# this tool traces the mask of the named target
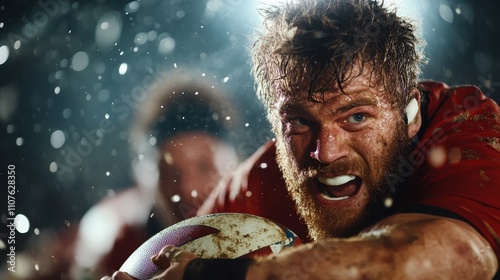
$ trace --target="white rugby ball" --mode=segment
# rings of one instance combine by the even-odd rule
[[[277,254],[285,248],[303,244],[297,235],[285,227],[267,219],[253,215],[238,213],[221,213],[195,217],[185,220],[166,228],[149,239],[133,252],[119,269],[138,279],[149,279],[159,272],[159,268],[152,263],[150,257],[154,255],[167,245],[174,245],[197,255],[202,258],[251,258],[264,255]]]

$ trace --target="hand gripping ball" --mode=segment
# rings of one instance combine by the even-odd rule
[[[174,245],[182,249],[196,254],[202,258],[251,258],[264,255],[277,254],[285,248],[302,244],[301,240],[290,230],[270,220],[250,214],[232,213],[220,213],[194,217],[180,222],[166,228],[149,239],[133,252],[119,269],[138,279],[149,279],[159,272],[159,268],[149,259],[167,245]]]

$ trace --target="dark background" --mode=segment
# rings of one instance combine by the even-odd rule
[[[145,0],[136,2],[103,0],[83,1],[44,0],[36,1],[0,1],[0,164],[0,214],[5,222],[7,186],[5,174],[10,163],[16,166],[16,213],[27,215],[31,227],[26,234],[16,233],[17,243],[21,248],[27,238],[36,236],[39,231],[57,230],[70,226],[96,201],[132,184],[127,134],[137,100],[133,98],[134,89],[150,85],[161,78],[161,73],[173,69],[195,69],[216,87],[222,89],[235,100],[243,117],[235,144],[241,157],[245,158],[271,136],[261,107],[254,95],[247,54],[248,36],[259,21],[255,8],[257,4],[250,0]],[[411,8],[400,8],[400,12],[420,12],[423,36],[427,41],[426,53],[430,62],[424,69],[422,77],[444,81],[449,84],[475,84],[496,101],[500,100],[500,55],[498,51],[500,34],[500,21],[498,13],[499,1],[445,0],[409,1]],[[109,26],[103,37],[95,38],[106,18],[114,23]],[[0,237],[6,243],[7,229],[3,224],[0,228]],[[124,62],[129,67],[125,74],[120,74],[119,68]],[[4,260],[6,251],[0,248],[0,259]],[[120,35],[108,43],[103,39],[113,39],[113,34]],[[5,51],[6,47],[10,51],[5,62]],[[116,26],[121,27],[121,32],[113,32]],[[80,60],[87,55],[88,64]]]

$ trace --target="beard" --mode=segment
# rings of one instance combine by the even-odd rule
[[[298,213],[305,222],[309,230],[310,237],[315,241],[331,237],[349,237],[357,234],[377,221],[394,213],[394,207],[386,207],[385,202],[387,198],[397,202],[400,192],[400,188],[387,180],[387,174],[398,174],[398,166],[401,158],[407,158],[411,150],[412,142],[408,137],[405,125],[398,125],[395,132],[394,137],[383,143],[384,147],[379,156],[372,162],[370,167],[367,162],[359,158],[346,159],[327,165],[315,163],[303,168],[299,167],[291,150],[287,145],[282,137],[277,137],[277,161],[287,185],[288,191],[295,202]],[[317,200],[317,192],[314,175],[320,173],[343,174],[349,170],[359,171],[363,181],[367,199],[357,205],[355,209],[333,208],[326,207]]]

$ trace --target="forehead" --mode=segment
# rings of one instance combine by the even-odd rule
[[[305,83],[296,90],[277,90],[277,106],[282,109],[294,107],[300,104],[308,106],[312,106],[316,103],[361,103],[358,105],[380,105],[384,103],[389,103],[390,99],[390,95],[384,91],[383,87],[377,83],[377,79],[373,77],[373,72],[365,67],[360,71],[358,67],[354,67],[352,78],[347,79],[343,84],[341,89],[335,82],[321,82],[317,85],[312,86],[314,90],[310,93],[308,83]]]
[[[201,160],[202,158],[213,157],[221,146],[221,141],[210,135],[203,132],[187,132],[176,135],[166,140],[161,146],[160,150],[164,153],[168,153],[177,158],[187,161],[192,161]]]

